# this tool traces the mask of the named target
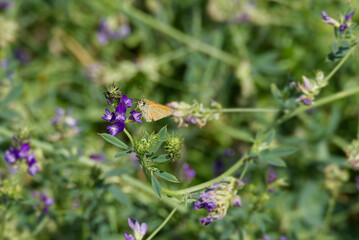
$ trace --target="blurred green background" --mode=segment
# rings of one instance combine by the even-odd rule
[[[116,83],[127,96],[136,99],[146,98],[163,104],[173,101],[192,103],[195,99],[208,107],[213,99],[225,108],[280,108],[269,87],[273,82],[282,90],[292,81],[300,81],[302,75],[314,76],[316,70],[323,70],[327,75],[336,64],[324,62],[334,40],[332,27],[320,21],[322,9],[337,19],[347,8],[347,1],[287,1],[283,0],[253,1],[217,0],[147,1],[19,0],[0,10],[0,60],[7,60],[9,65],[1,71],[0,101],[13,96],[0,106],[0,152],[2,156],[11,143],[11,135],[27,127],[31,137],[31,146],[42,168],[34,178],[24,177],[21,182],[23,198],[12,208],[6,220],[5,239],[123,239],[123,231],[130,231],[127,222],[128,216],[147,223],[150,234],[171,211],[171,205],[156,198],[142,173],[128,157],[113,159],[116,149],[96,134],[106,132],[106,122],[101,119],[107,106],[103,93],[106,84]],[[356,138],[358,129],[358,95],[317,108],[309,114],[304,113],[277,128],[276,144],[298,147],[296,153],[286,159],[287,168],[270,169],[266,166],[252,164],[246,177],[247,185],[241,193],[243,205],[240,209],[231,208],[224,219],[204,228],[198,220],[206,214],[183,207],[154,239],[260,239],[265,233],[275,240],[284,235],[291,239],[359,239],[359,216],[358,191],[355,186],[355,172],[349,168],[342,148]],[[181,188],[208,180],[229,167],[251,146],[250,139],[257,131],[267,129],[278,115],[271,113],[229,113],[201,128],[194,126],[180,129],[170,117],[156,122],[127,125],[132,136],[138,136],[142,130],[157,131],[167,123],[169,130],[183,135],[184,139],[183,158],[172,165],[171,171],[180,177],[182,163],[187,162],[196,172],[196,179],[176,186]],[[334,208],[329,230],[318,235],[323,224],[331,193],[325,189],[323,168],[331,162],[347,170],[350,177],[342,186]],[[318,99],[340,91],[358,86],[358,53],[355,52],[320,94]],[[70,138],[54,139],[58,130],[48,121],[56,115],[56,107],[72,110],[72,115],[78,122],[79,132]],[[24,201],[29,200],[33,191],[47,191],[55,200],[49,215],[44,216]],[[117,178],[115,182],[121,188],[119,197],[107,190],[110,182],[102,173],[113,168],[122,169],[134,178]],[[275,171],[279,178],[285,178],[289,186],[278,189],[272,195],[267,192],[266,183],[268,171]],[[89,155],[105,153],[105,162],[90,164]],[[2,157],[1,180],[9,178],[9,171]],[[225,151],[232,148],[235,155],[227,157]],[[118,138],[127,142],[126,136],[122,133]],[[354,0],[350,7],[356,8],[359,4]]]

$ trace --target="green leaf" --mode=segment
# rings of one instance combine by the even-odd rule
[[[273,140],[275,136],[275,132],[276,131],[272,130],[263,135],[262,142],[265,143],[270,144]]]
[[[275,148],[271,150],[270,151],[271,155],[280,156],[286,156],[292,154],[296,149],[292,147],[282,146],[280,147]]]
[[[154,173],[158,176],[165,180],[170,182],[179,183],[178,179],[173,175],[169,173],[161,171],[155,171]]]
[[[129,198],[118,186],[114,185],[110,185],[107,190],[113,195],[115,199],[122,203],[126,205],[128,205],[130,204],[130,200]]]
[[[31,199],[27,200],[21,201],[21,204],[28,205],[37,205],[42,203],[42,201],[33,199]]]
[[[130,171],[130,169],[128,168],[116,168],[114,169],[109,171],[104,174],[104,178],[107,178],[115,176],[119,176],[124,174]]]
[[[0,108],[5,106],[17,98],[21,96],[23,89],[23,84],[19,84],[11,90],[5,98],[5,99],[2,100],[0,104]]]
[[[131,154],[132,151],[130,150],[126,151],[124,151],[116,153],[114,156],[114,158],[120,158],[127,155]]]
[[[162,127],[158,133],[158,134],[160,141],[164,141],[166,140],[167,130],[167,125],[163,127]]]
[[[157,151],[161,146],[163,142],[163,141],[160,140],[160,141],[155,144],[150,150],[149,152],[151,156],[153,154],[156,152],[157,152]]]
[[[103,134],[98,134],[108,142],[114,145],[124,149],[129,149],[129,147],[127,145],[117,138],[116,137],[106,133],[101,133]]]
[[[152,159],[153,162],[159,163],[163,163],[169,161],[168,157],[167,159],[167,154],[163,154],[158,156],[157,156],[153,158]]]
[[[161,186],[159,182],[153,174],[151,177],[151,181],[152,187],[155,193],[160,197],[161,197],[161,190],[162,192]]]
[[[259,156],[259,160],[264,163],[269,164],[280,167],[286,167],[286,163],[281,159],[274,155],[270,154],[260,154]]]

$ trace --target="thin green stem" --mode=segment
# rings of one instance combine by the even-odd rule
[[[163,188],[162,187],[162,192],[168,195],[175,196],[185,195],[194,192],[201,190],[206,187],[210,187],[213,183],[222,181],[225,178],[232,175],[234,173],[242,166],[244,162],[248,157],[249,156],[245,155],[239,160],[230,168],[225,172],[219,176],[213,179],[197,185],[187,188],[179,190],[171,190]]]
[[[315,103],[309,106],[302,106],[298,108],[292,112],[285,115],[276,121],[275,125],[277,126],[288,120],[293,117],[301,113],[310,109],[318,107],[334,101],[348,97],[356,94],[359,93],[359,86],[355,88],[347,89],[332,95],[319,100]]]
[[[239,180],[241,181],[245,175],[246,172],[248,168],[249,163],[248,159],[245,163],[244,169],[243,170],[240,176]]]
[[[331,218],[334,208],[338,194],[338,192],[334,192],[332,195],[330,200],[329,201],[328,209],[327,210],[324,221],[324,225],[322,231],[322,233],[326,233],[329,227]]]
[[[183,48],[180,48],[165,54],[157,58],[157,64],[159,65],[164,64],[176,59],[186,56],[188,53],[189,52],[186,47],[181,47]]]
[[[267,108],[223,108],[225,109],[211,110],[213,112],[231,113],[236,113],[240,112],[247,113],[258,113],[262,112],[275,113],[279,111],[279,109]]]
[[[176,206],[170,213],[167,217],[161,224],[146,240],[150,240],[163,228],[174,214],[176,212],[177,208]]]
[[[165,23],[164,23],[141,11],[131,6],[125,1],[114,1],[113,4],[114,7],[119,7],[122,12],[130,17],[135,19],[148,26],[169,36],[186,45],[192,49],[203,53],[218,59],[226,63],[236,67],[240,64],[240,60],[237,57],[225,52],[220,49],[216,48],[209,44],[205,43],[174,28]]]
[[[327,76],[324,81],[325,82],[329,81],[330,78],[335,74],[348,58],[351,55],[355,49],[357,45],[354,45],[349,51],[340,61],[336,66]]]
[[[124,131],[127,136],[128,137],[130,141],[132,146],[134,146],[133,139],[129,132],[128,132],[126,128],[124,128]]]

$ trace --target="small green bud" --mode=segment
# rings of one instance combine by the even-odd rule
[[[167,135],[167,138],[165,148],[167,154],[167,158],[168,158],[173,161],[175,161],[181,159],[181,155],[180,153],[183,147],[183,141],[184,139],[180,136],[182,135],[173,134],[172,132],[172,135]]]

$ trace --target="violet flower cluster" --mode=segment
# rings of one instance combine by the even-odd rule
[[[4,156],[7,163],[13,165],[17,162],[22,159],[25,160],[28,167],[28,173],[32,176],[34,176],[39,171],[39,167],[36,165],[37,161],[33,152],[29,153],[30,147],[30,143],[28,142],[24,142],[14,136],[13,141],[15,146],[10,146],[8,150],[6,151]]]
[[[99,27],[97,33],[97,39],[100,44],[103,45],[107,44],[110,40],[120,40],[124,38],[125,38],[131,34],[131,29],[128,23],[121,24],[121,23],[120,19],[116,18],[112,18],[110,17],[100,22]]]
[[[228,177],[223,181],[216,183],[212,184],[212,186],[205,189],[207,190],[199,195],[200,199],[194,203],[194,210],[205,209],[208,211],[209,215],[201,219],[201,224],[205,226],[211,223],[217,219],[222,219],[226,215],[228,208],[230,204],[237,207],[241,207],[241,199],[239,195],[237,195],[237,191],[244,186],[243,182],[232,177]]]
[[[128,218],[128,223],[133,232],[134,236],[126,232],[124,233],[125,239],[126,240],[142,240],[147,231],[147,224],[145,223],[140,224],[139,222],[134,219],[130,218]]]
[[[42,204],[41,205],[42,212],[46,215],[49,214],[49,207],[53,205],[54,201],[54,199],[50,197],[49,197],[44,193],[34,192],[31,194],[32,198],[36,199],[41,200]]]
[[[112,112],[110,110],[106,109],[103,117],[101,118],[112,124],[106,127],[110,134],[114,136],[123,131],[125,127],[125,122],[135,122],[142,123],[141,119],[142,115],[140,112],[136,112],[133,108],[130,112],[130,115],[127,121],[126,114],[127,108],[131,108],[133,104],[133,100],[125,95],[123,95],[119,92],[119,88],[114,84],[112,86],[108,86],[108,91],[104,93],[108,104],[112,106],[116,110]]]
[[[183,163],[183,172],[182,174],[185,181],[189,181],[193,179],[195,177],[196,173],[194,169],[190,168],[189,164],[185,163],[184,165]]]
[[[356,9],[353,10],[353,11],[345,15],[344,18],[341,19],[341,23],[331,17],[324,11],[322,11],[322,21],[326,23],[332,25],[337,28],[338,28],[340,32],[344,32],[345,31],[351,26],[352,20],[353,17],[356,11]]]
[[[295,87],[299,91],[303,94],[300,97],[296,99],[297,102],[301,102],[305,105],[310,106],[314,101],[315,97],[319,94],[321,89],[325,87],[328,83],[327,79],[324,78],[324,76],[323,72],[319,71],[316,75],[316,79],[310,79],[304,76],[302,76],[303,84],[299,83],[292,82],[291,85]]]

